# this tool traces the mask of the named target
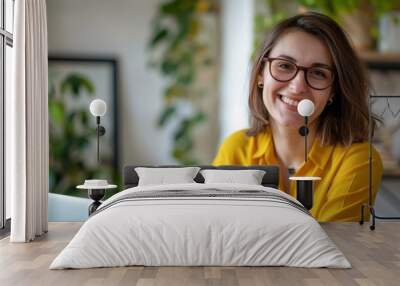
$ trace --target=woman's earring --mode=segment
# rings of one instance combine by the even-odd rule
[[[260,82],[257,84],[258,88],[262,89],[264,86],[262,82]]]
[[[327,105],[332,105],[333,101],[333,100],[332,96],[331,98],[329,98]]]

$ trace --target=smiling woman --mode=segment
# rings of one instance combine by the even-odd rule
[[[236,132],[227,138],[222,145],[213,163],[215,165],[237,164],[242,165],[280,165],[280,190],[295,196],[295,184],[288,181],[290,169],[295,176],[315,176],[323,178],[316,186],[314,197],[314,205],[310,212],[320,221],[358,221],[361,204],[368,202],[368,142],[368,104],[367,80],[362,65],[342,29],[330,17],[314,12],[308,12],[282,21],[268,35],[254,64],[250,83],[249,104],[252,122],[250,129]],[[309,119],[309,130],[308,139],[311,147],[309,155],[310,160],[304,162],[304,142],[299,132],[304,120],[297,112],[297,104],[304,99],[311,100],[315,106],[315,111]],[[372,153],[373,176],[372,180],[373,198],[375,198],[382,173],[382,163],[379,155],[373,148]],[[371,125],[375,127],[375,116]]]

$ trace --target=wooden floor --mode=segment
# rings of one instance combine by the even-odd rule
[[[314,269],[279,267],[132,267],[89,269],[83,270],[48,270],[49,264],[79,229],[82,223],[49,223],[49,234],[31,243],[23,244],[9,243],[8,237],[0,241],[0,286],[35,285],[66,285],[70,286],[93,285],[130,285],[143,286],[164,285],[168,286],[191,285],[224,285],[228,286],[241,285],[251,286],[272,285],[378,285],[386,286],[400,285],[400,222],[378,222],[376,230],[371,232],[367,225],[361,226],[356,223],[331,223],[323,224],[324,228],[350,261],[354,268],[348,270],[334,269]]]

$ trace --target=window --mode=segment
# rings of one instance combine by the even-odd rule
[[[14,4],[14,0],[0,0],[0,228],[4,229],[6,225],[6,221],[10,218],[11,214],[10,209],[10,194],[6,192],[5,185],[5,109],[5,100],[11,92],[11,80],[12,54],[13,40]]]

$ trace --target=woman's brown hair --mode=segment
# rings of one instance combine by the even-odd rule
[[[247,133],[251,137],[263,131],[268,124],[268,112],[263,102],[262,91],[257,85],[258,81],[258,76],[262,74],[264,67],[264,63],[270,52],[281,36],[290,31],[303,31],[317,37],[327,46],[333,62],[335,78],[332,89],[334,95],[332,104],[327,105],[318,118],[317,134],[323,145],[333,145],[338,144],[349,145],[355,142],[360,142],[368,140],[368,111],[368,82],[365,69],[351,45],[346,35],[337,23],[327,16],[314,12],[307,12],[284,20],[277,25],[268,34],[256,59],[251,73],[249,97],[249,105],[251,116],[251,126]],[[373,128],[377,119],[373,117]]]

